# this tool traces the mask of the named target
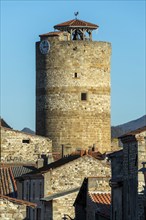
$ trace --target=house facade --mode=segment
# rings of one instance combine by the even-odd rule
[[[75,219],[78,220],[83,220],[81,219],[88,220],[108,220],[110,219],[111,209],[111,198],[109,182],[109,178],[107,177],[87,177],[89,178],[85,178],[83,182],[79,192],[74,203],[75,211]]]
[[[112,220],[117,220],[115,219],[122,220],[145,220],[144,214],[143,197],[143,187],[145,184],[144,175],[140,171],[142,167],[142,162],[144,162],[146,157],[146,127],[141,127],[143,128],[138,129],[123,136],[120,139],[123,145],[123,150],[109,154],[109,158],[111,159],[112,177],[110,183],[112,195]]]
[[[75,217],[74,209],[73,204],[74,202],[80,187],[85,177],[90,176],[110,177],[110,167],[106,160],[101,160],[97,159],[90,155],[87,154],[83,155],[72,155],[61,159],[48,165],[41,168],[36,172],[31,173],[23,176],[17,180],[17,185],[21,184],[23,193],[22,194],[23,199],[27,199],[29,201],[37,203],[37,210],[33,211],[30,207],[28,215],[32,220],[33,218],[39,219],[41,216],[41,219],[53,219],[58,220],[62,218],[66,214],[73,218]]]
[[[49,153],[52,152],[52,141],[48,138],[36,135],[25,133],[19,131],[4,127],[0,126],[1,132],[1,162],[6,163],[25,163],[30,164],[34,163],[38,160],[38,156],[40,155],[44,155],[48,156]]]
[[[36,205],[35,203],[27,202],[29,201],[20,200],[6,196],[0,194],[0,219],[7,220],[25,220],[23,219],[30,220],[27,217],[27,208],[30,207],[33,209],[35,209]]]

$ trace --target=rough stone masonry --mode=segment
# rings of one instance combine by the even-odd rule
[[[103,153],[111,150],[110,112],[110,66],[111,44],[107,42],[99,42],[90,40],[86,41],[80,40],[63,40],[60,33],[60,36],[53,35],[49,36],[49,35],[41,35],[40,42],[36,42],[36,130],[37,134],[49,137],[52,141],[53,147],[53,151],[61,151],[61,146],[63,143],[67,152],[70,147],[72,151],[78,148],[87,149],[95,144],[96,149]],[[47,40],[50,44],[50,51],[45,55],[41,53],[39,46],[42,40]]]

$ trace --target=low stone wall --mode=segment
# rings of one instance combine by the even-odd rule
[[[16,204],[7,200],[8,199],[1,198],[0,201],[0,220],[24,220],[26,217],[26,205],[24,205]]]
[[[41,137],[43,136],[33,135],[29,134],[2,127],[1,128],[1,161],[6,163],[9,162],[9,163],[13,162],[17,163],[24,162],[36,162],[38,158],[38,155],[45,154],[49,153],[47,152],[52,152],[52,142],[49,138]]]

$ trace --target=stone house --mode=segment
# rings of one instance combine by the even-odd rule
[[[139,213],[141,213],[144,215],[140,218],[145,220],[146,218],[146,162],[141,163],[143,164],[143,168],[138,171],[141,172],[142,172],[144,176],[145,185],[144,183],[143,187],[143,191],[141,191],[141,194],[140,192],[138,196],[139,202]]]
[[[20,200],[6,196],[0,194],[0,220],[22,220],[27,219],[26,217],[27,207],[32,207],[30,208],[35,209],[36,205],[35,203],[27,202],[29,201]]]
[[[109,183],[109,178],[107,177],[87,177],[89,178],[85,178],[83,182],[79,192],[74,203],[75,209],[75,219],[78,220],[83,220],[81,219],[88,220],[106,220],[110,219],[110,213],[111,199]]]
[[[24,174],[37,170],[37,168],[31,165],[19,164],[0,164],[0,194],[3,195],[15,198],[17,198],[17,194],[18,189],[19,191],[21,190],[17,187],[15,178],[19,177]],[[19,198],[22,198],[19,194]]]
[[[48,138],[36,135],[25,133],[11,129],[11,128],[0,126],[1,132],[1,162],[8,163],[27,163],[27,164],[31,163],[35,163],[37,160],[39,155],[44,155],[48,156],[48,153],[52,152],[52,141]]]
[[[59,220],[66,214],[73,218],[74,218],[74,211],[73,204],[78,193],[80,187],[85,177],[90,176],[96,176],[105,177],[110,176],[110,168],[108,162],[100,156],[98,152],[94,152],[92,156],[82,151],[80,154],[74,154],[65,157],[55,162],[49,164],[41,168],[34,172],[24,175],[20,178],[17,179],[17,184],[22,186],[17,188],[22,188],[23,193],[21,199],[22,199],[37,203],[37,209],[34,214],[30,207],[28,215],[31,219],[33,215],[37,219],[48,219],[53,220],[51,219]],[[18,191],[18,196],[21,195]]]
[[[137,155],[138,169],[139,171],[142,167],[142,164],[145,160],[146,162],[146,126],[140,128],[130,132],[123,136],[123,137],[126,136],[128,137],[133,136],[135,137],[137,145]],[[141,192],[143,190],[143,186],[145,182],[144,181],[144,177],[142,173],[140,172],[138,172],[138,192]],[[118,138],[122,141],[122,137]],[[132,141],[131,144],[132,146]],[[124,147],[124,142],[123,145]]]
[[[142,168],[142,162],[144,162],[146,157],[146,127],[141,127],[143,128],[138,129],[123,136],[120,139],[123,145],[123,150],[112,153],[108,155],[111,161],[112,177],[110,183],[111,188],[112,192],[112,220],[128,220],[126,219],[133,220],[144,220],[144,210],[143,205],[141,199],[141,195],[143,187],[145,183],[143,174],[137,171]]]
[[[123,150],[121,150],[110,154],[111,155],[108,155],[111,161],[111,165],[112,177],[110,181],[111,190],[112,198],[111,219],[113,220],[117,219],[119,220],[123,220]]]

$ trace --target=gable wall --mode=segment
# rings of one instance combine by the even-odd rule
[[[106,176],[110,176],[110,168],[106,163],[106,161],[100,161],[90,156],[85,156],[81,157],[71,162],[59,167],[44,174],[45,184],[45,195],[53,193],[56,193],[68,190],[75,188],[80,187],[85,177],[96,176],[104,177]]]
[[[7,129],[3,127],[1,127],[1,160],[6,163],[9,162],[13,162],[17,163],[22,162],[36,162],[36,161],[38,158],[38,154],[47,154],[48,152],[52,152],[52,143],[50,139],[40,136],[27,134],[25,133],[9,129]],[[23,143],[23,140],[30,140],[29,143]]]

